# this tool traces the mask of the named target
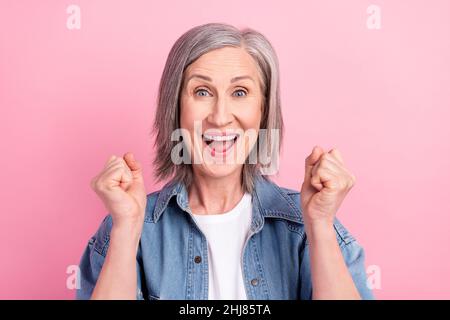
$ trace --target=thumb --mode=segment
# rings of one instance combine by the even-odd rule
[[[310,155],[306,158],[305,163],[305,174],[304,181],[309,183],[311,179],[312,175],[312,171],[314,166],[324,152],[324,151],[321,147],[316,145],[313,149]]]
[[[311,183],[312,173],[314,166],[320,158],[320,157],[324,152],[324,151],[321,147],[316,145],[313,149],[311,153],[305,160],[305,172],[304,181],[301,187],[301,192],[303,195],[303,199],[307,200],[308,198],[318,191],[313,187]]]
[[[130,194],[134,195],[135,199],[139,202],[140,206],[145,210],[147,201],[144,180],[142,172],[142,166],[139,162],[135,160],[134,156],[131,152],[127,152],[123,157],[130,170],[133,177],[133,182],[130,186],[128,190]]]
[[[130,169],[133,176],[133,179],[141,179],[142,181],[142,167],[140,163],[135,159],[133,153],[129,152],[128,152],[124,154],[124,157],[123,157],[127,165]]]

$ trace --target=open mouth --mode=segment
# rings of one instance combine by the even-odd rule
[[[220,155],[224,155],[232,148],[239,137],[239,134],[221,134],[223,135],[217,134],[206,134],[206,133],[201,136],[203,140],[210,151],[212,156]]]

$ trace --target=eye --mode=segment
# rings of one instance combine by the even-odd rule
[[[195,91],[195,93],[197,96],[204,97],[209,95],[209,92],[205,89],[201,88],[203,89],[199,89]]]
[[[243,97],[247,95],[247,92],[245,90],[242,89],[236,90],[233,94],[239,93],[236,95],[235,96],[239,97]]]

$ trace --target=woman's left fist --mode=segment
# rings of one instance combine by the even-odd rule
[[[337,149],[332,149],[328,152],[324,152],[321,147],[315,146],[310,154],[305,161],[305,177],[301,189],[301,203],[305,224],[313,224],[317,222],[321,223],[324,222],[332,225],[336,213],[345,197],[355,183],[356,177],[345,168],[341,154]]]

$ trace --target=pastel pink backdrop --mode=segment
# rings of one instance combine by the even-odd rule
[[[379,265],[381,272],[381,289],[373,291],[378,299],[450,298],[450,200],[450,128],[448,121],[450,114],[450,1],[440,1],[219,1],[4,1],[0,3],[0,65],[1,155],[0,248],[0,299],[73,299],[74,291],[66,288],[66,267],[77,264],[90,236],[94,233],[106,213],[105,208],[89,186],[90,179],[98,173],[110,155],[132,151],[145,166],[147,193],[159,189],[152,178],[151,159],[154,154],[149,134],[154,114],[157,86],[169,49],[179,36],[193,26],[209,22],[225,22],[241,27],[250,26],[264,33],[274,45],[280,59],[282,99],[286,131],[278,184],[299,189],[304,175],[304,159],[315,145],[340,148],[348,168],[357,176],[357,182],[337,214],[366,250],[366,265]],[[369,30],[366,26],[367,8],[371,3],[381,7],[381,30]],[[68,30],[66,9],[71,3],[81,7],[81,30]]]

